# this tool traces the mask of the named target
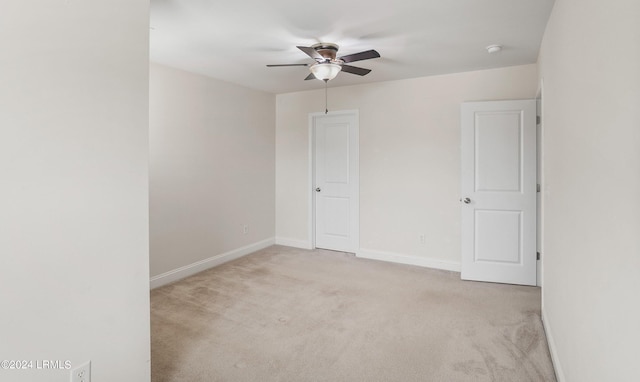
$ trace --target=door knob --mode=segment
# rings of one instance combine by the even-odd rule
[[[317,192],[321,192],[321,188],[319,187],[318,187],[314,190]]]
[[[463,199],[461,197],[460,201],[464,202],[465,204],[469,204],[471,202],[470,198],[467,197]]]

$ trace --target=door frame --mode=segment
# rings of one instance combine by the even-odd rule
[[[308,118],[309,156],[308,179],[307,183],[308,191],[308,236],[310,240],[311,249],[316,249],[316,219],[315,192],[316,160],[315,143],[315,120],[327,116],[349,115],[354,117],[355,125],[355,140],[349,148],[355,150],[355,155],[356,161],[355,166],[356,170],[354,176],[355,180],[354,185],[356,188],[355,193],[357,200],[355,200],[356,212],[356,217],[354,237],[355,248],[354,253],[358,253],[360,246],[360,238],[359,234],[360,230],[359,219],[359,140],[359,109],[353,109],[351,110],[343,110],[326,112],[319,112],[309,113]]]
[[[537,262],[537,286],[542,287],[544,283],[544,244],[545,200],[544,196],[545,184],[545,153],[544,149],[545,135],[544,124],[545,120],[544,115],[544,80],[541,78],[536,98],[537,114],[540,123],[536,125],[537,133],[537,183],[540,189],[537,195],[537,228],[537,253],[540,254],[540,258]],[[542,294],[541,305],[544,306],[544,294]]]

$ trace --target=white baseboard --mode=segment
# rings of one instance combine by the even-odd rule
[[[565,376],[562,370],[561,364],[557,354],[557,349],[550,326],[549,322],[547,318],[545,310],[543,306],[542,311],[542,321],[546,336],[550,354],[555,371],[556,377],[557,382],[565,382],[566,380]]]
[[[377,251],[365,249],[359,249],[356,254],[357,257],[384,261],[405,264],[450,271],[459,272],[461,271],[461,266],[460,262],[442,260],[430,258],[422,257],[393,253]]]
[[[299,240],[287,238],[280,237],[276,237],[275,242],[275,244],[297,248],[306,249],[313,249],[310,242],[308,241]]]
[[[187,277],[200,272],[246,255],[273,245],[275,242],[274,238],[270,238],[249,245],[196,262],[155,276],[150,278],[150,290]]]

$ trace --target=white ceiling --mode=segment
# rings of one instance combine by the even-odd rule
[[[554,0],[321,0],[312,1],[276,0],[151,0],[151,21],[150,56],[152,61],[267,92],[280,93],[323,88],[324,84],[317,80],[303,81],[309,72],[307,67],[287,67],[267,68],[265,64],[310,63],[315,62],[295,47],[299,45],[308,46],[320,42],[331,42],[340,45],[339,56],[376,48],[382,57],[350,64],[373,70],[363,77],[341,72],[337,78],[329,82],[329,86],[341,86],[535,63],[542,37]],[[492,44],[500,44],[505,47],[500,53],[489,55],[484,48]]]

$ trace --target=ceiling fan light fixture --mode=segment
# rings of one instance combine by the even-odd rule
[[[317,63],[311,66],[310,65],[310,70],[313,75],[318,79],[324,81],[328,81],[334,79],[341,70],[341,66],[337,64],[326,62],[328,63]]]

